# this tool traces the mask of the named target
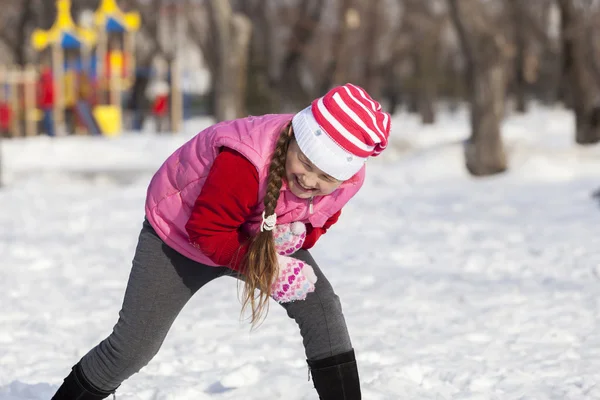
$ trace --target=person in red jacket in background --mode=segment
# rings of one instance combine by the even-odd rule
[[[53,111],[55,99],[54,86],[52,71],[50,67],[44,66],[41,71],[40,80],[38,87],[38,105],[42,112],[42,127],[48,136],[55,137],[53,114]]]
[[[12,111],[9,105],[6,101],[0,101],[0,136],[7,136],[9,135],[12,119]]]
[[[152,114],[154,118],[156,126],[156,132],[160,133],[165,132],[168,128],[169,95],[169,87],[167,82],[163,80],[158,80],[150,87],[151,96],[153,96],[152,107]]]

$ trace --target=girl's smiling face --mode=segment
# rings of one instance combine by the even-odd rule
[[[286,158],[285,174],[289,189],[299,198],[306,199],[316,196],[322,196],[330,194],[338,188],[343,182],[336,179],[327,174],[315,166],[301,151],[295,139],[292,139],[289,145]]]

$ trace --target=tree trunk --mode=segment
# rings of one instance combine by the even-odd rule
[[[302,84],[300,75],[301,63],[303,59],[305,51],[318,28],[324,8],[324,4],[319,0],[301,0],[299,16],[292,28],[292,34],[289,44],[283,57],[281,74],[279,80],[277,96],[280,110],[284,112],[288,112],[296,109],[299,104],[305,105],[310,103],[313,97]]]
[[[451,15],[459,36],[466,60],[468,84],[468,95],[471,106],[471,135],[465,146],[465,161],[467,170],[474,176],[485,176],[504,172],[507,168],[507,162],[502,140],[500,125],[503,117],[505,96],[506,73],[500,40],[496,32],[490,31],[490,24],[478,16],[484,16],[482,11],[474,15],[474,9],[482,5],[464,0],[449,0]]]
[[[422,33],[423,40],[417,47],[416,61],[417,65],[416,71],[417,83],[417,100],[418,110],[423,124],[431,124],[435,123],[435,106],[437,94],[437,56],[439,48],[438,45],[437,29],[431,27]]]
[[[600,107],[596,99],[598,92],[591,68],[586,55],[585,29],[581,29],[584,23],[583,18],[571,0],[559,0],[558,2],[561,12],[561,29],[563,45],[564,68],[565,76],[569,84],[572,104],[576,122],[576,130],[575,141],[579,144],[592,144],[600,141],[600,125],[599,121]]]
[[[366,0],[366,11],[364,12],[366,23],[366,29],[364,37],[365,56],[364,58],[365,66],[364,81],[363,86],[368,93],[375,98],[381,98],[381,94],[383,83],[381,78],[379,50],[382,27],[382,20],[381,16],[382,0]]]
[[[240,14],[234,14],[228,0],[211,0],[209,4],[211,17],[213,21],[215,30],[215,39],[217,50],[217,73],[213,80],[215,95],[215,117],[217,121],[229,120],[244,116],[245,112],[244,106],[247,72],[247,60],[251,31],[251,24],[248,18]]]
[[[38,0],[39,4],[38,8],[39,12],[37,13],[38,19],[38,26],[40,29],[47,30],[51,28],[56,18],[57,13],[55,8],[56,3],[55,1],[47,0]]]
[[[513,84],[515,100],[515,108],[518,113],[527,113],[527,80],[525,75],[526,71],[525,65],[526,57],[526,41],[524,21],[522,17],[523,14],[520,7],[517,3],[522,0],[510,0],[511,14],[513,18],[514,28],[514,41],[516,49],[516,53],[514,61],[514,71],[515,75],[513,80]]]
[[[232,66],[232,70],[238,75],[232,75],[238,79],[234,79],[234,88],[236,95],[235,99],[236,101],[237,117],[247,117],[246,100],[248,70],[249,50],[250,42],[252,34],[252,25],[250,20],[242,14],[234,14],[231,22],[231,26],[233,37],[231,60]]]
[[[419,90],[419,86],[418,82],[419,76],[419,60],[418,51],[414,46],[409,55],[410,59],[410,65],[413,72],[406,78],[406,82],[405,86],[407,90],[407,111],[410,113],[419,113],[419,106],[421,102],[419,98],[421,94]]]
[[[473,67],[472,80],[469,87],[470,93],[472,134],[465,146],[466,167],[473,176],[483,176],[503,172],[507,169],[507,163],[502,141],[500,127],[503,117],[504,109],[506,72],[503,63],[496,62],[492,65],[477,65]]]
[[[15,62],[24,67],[26,63],[26,54],[28,46],[29,38],[27,35],[27,27],[34,17],[32,6],[32,0],[24,0],[21,6],[22,8],[19,18],[18,27],[16,35]]]
[[[388,112],[392,115],[398,110],[401,105],[401,101],[400,94],[401,90],[399,82],[398,75],[396,70],[397,66],[393,57],[385,67],[385,71],[384,75],[386,83],[384,90],[382,94],[382,98],[386,101],[387,105],[386,106]]]
[[[562,3],[559,2],[559,7],[561,7],[561,45],[560,43],[561,53],[559,69],[557,72],[558,78],[557,98],[569,109],[573,109],[573,89],[570,87],[571,83],[570,70],[573,63],[572,59],[573,55],[571,50],[572,44],[571,40],[567,40],[566,34],[570,21],[568,21],[570,14],[562,12]]]
[[[273,48],[272,50],[273,36],[272,32],[273,19],[269,17],[267,0],[261,0],[253,3],[249,1],[242,2],[242,8],[244,13],[251,19],[253,26],[253,31],[250,40],[249,50],[247,86],[246,97],[246,105],[248,112],[252,115],[261,115],[276,111],[275,90],[274,83],[271,77],[271,70],[269,62],[272,60]]]
[[[272,112],[275,108],[275,103],[273,100],[273,95],[269,75],[268,60],[255,46],[251,45],[250,50],[247,84],[248,88],[246,95],[246,106],[250,114],[255,115],[261,115]]]
[[[348,15],[351,11],[351,0],[342,0],[339,5],[338,20],[338,27],[332,38],[332,56],[327,66],[322,80],[320,86],[320,93],[325,93],[334,86],[345,84],[347,80],[345,77],[346,75],[347,57],[349,52],[347,48],[347,39],[351,29]]]

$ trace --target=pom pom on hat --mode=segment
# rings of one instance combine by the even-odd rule
[[[351,84],[347,84],[332,89],[324,96],[313,101],[311,105],[298,113],[293,117],[292,122],[295,137],[301,150],[318,168],[335,178],[343,181],[349,179],[361,169],[368,157],[380,154],[387,146],[390,129],[390,115],[382,111],[379,103],[370,97],[366,91],[358,86]]]

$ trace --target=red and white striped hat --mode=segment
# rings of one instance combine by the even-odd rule
[[[324,172],[341,181],[347,180],[359,171],[369,156],[376,156],[387,147],[390,128],[390,115],[382,111],[379,103],[371,98],[365,90],[353,84],[348,84],[331,89],[325,96],[313,101],[312,105],[293,116],[292,123],[295,137],[301,150],[310,160],[316,166]]]

